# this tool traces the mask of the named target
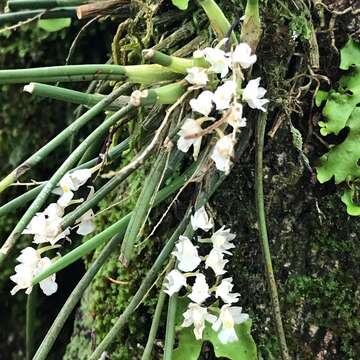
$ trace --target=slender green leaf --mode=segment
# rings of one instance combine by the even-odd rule
[[[145,181],[144,185],[132,214],[131,219],[127,228],[121,248],[121,252],[120,259],[123,264],[127,266],[132,257],[134,250],[134,246],[141,233],[141,231],[148,217],[154,197],[157,193],[162,181],[168,157],[168,152],[161,152],[156,160],[152,169]]]

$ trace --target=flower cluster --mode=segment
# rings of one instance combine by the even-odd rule
[[[260,86],[260,78],[249,81],[245,88],[241,88],[240,81],[236,80],[236,75],[239,71],[242,78],[241,71],[235,69],[249,69],[257,60],[256,54],[251,54],[251,47],[245,43],[241,43],[231,52],[226,52],[218,48],[207,48],[195,51],[192,57],[205,59],[209,66],[208,68],[194,67],[187,69],[188,74],[185,79],[197,88],[201,89],[200,94],[189,102],[193,112],[201,115],[198,119],[186,118],[178,134],[177,148],[183,152],[188,152],[191,146],[193,147],[193,158],[197,158],[201,145],[202,137],[207,133],[215,129],[219,136],[211,156],[218,170],[229,173],[234,153],[234,147],[236,143],[236,134],[241,128],[246,126],[246,120],[243,116],[243,106],[240,99],[247,104],[250,108],[265,111],[264,105],[269,102],[264,97],[266,90]],[[225,135],[224,132],[228,124],[232,129],[232,133]],[[206,128],[201,127],[204,123],[209,121],[214,123]],[[213,113],[220,115],[220,119],[208,116]],[[218,84],[214,91],[213,83]]]
[[[32,278],[51,264],[51,260],[47,257],[41,257],[41,253],[47,250],[57,247],[56,243],[70,234],[70,228],[62,229],[61,224],[65,212],[65,208],[75,203],[82,201],[82,199],[77,200],[73,200],[74,193],[89,180],[92,174],[92,169],[83,169],[68,173],[60,180],[59,185],[53,192],[59,196],[57,202],[52,203],[42,212],[36,213],[22,234],[33,235],[33,243],[42,245],[50,242],[50,246],[45,246],[39,250],[29,247],[22,250],[20,255],[17,259],[20,263],[15,268],[15,274],[9,278],[16,284],[10,293],[13,295],[21,289],[25,289],[28,295],[31,291]],[[93,222],[94,212],[90,209],[77,220],[77,233],[81,235],[87,235],[95,230],[95,226]],[[55,274],[40,282],[40,287],[46,295],[50,295],[57,291],[56,276]],[[91,186],[88,198],[93,195],[94,190]]]
[[[232,242],[236,236],[223,226],[212,234],[210,238],[206,239],[197,238],[199,243],[210,243],[212,248],[208,255],[203,258],[198,254],[198,246],[195,246],[190,239],[181,235],[173,253],[177,260],[177,268],[168,273],[165,280],[165,292],[170,296],[178,292],[183,288],[189,289],[187,296],[191,301],[183,315],[184,319],[182,326],[187,327],[194,325],[194,332],[196,339],[202,339],[202,336],[206,321],[212,324],[212,329],[218,332],[219,340],[224,344],[236,341],[238,339],[234,326],[243,322],[250,317],[246,314],[242,313],[242,308],[237,306],[232,305],[238,302],[240,293],[232,293],[233,286],[233,281],[231,277],[223,278],[220,277],[226,273],[225,266],[229,260],[224,258],[226,255],[231,256],[231,249],[235,247]],[[209,217],[204,207],[200,207],[191,218],[192,227],[194,231],[201,230],[208,233],[214,226],[213,220]],[[216,283],[210,288],[205,275],[198,268],[203,261],[205,269],[211,269],[216,277]],[[216,298],[220,300],[224,303],[220,309],[213,306],[205,306],[203,302],[207,302],[212,299]],[[187,278],[195,278],[192,286],[188,286]],[[218,316],[214,315],[209,311],[215,312]]]

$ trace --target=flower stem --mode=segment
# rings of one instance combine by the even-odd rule
[[[46,360],[50,351],[66,321],[81,298],[83,294],[99,270],[116,248],[122,239],[123,233],[120,232],[113,237],[106,245],[99,255],[86,272],[76,286],[67,299],[51,326],[41,344],[35,354],[33,360]]]
[[[106,95],[98,94],[93,94],[85,93],[77,91],[56,86],[33,82],[25,86],[24,87],[24,91],[36,96],[45,97],[67,102],[72,103],[84,105],[88,107],[92,107],[98,103],[106,97]],[[129,101],[129,96],[119,96],[115,101],[107,106],[105,110],[116,111],[126,105]]]
[[[37,293],[38,289],[37,288],[33,288],[31,292],[28,296],[27,298],[26,311],[26,360],[31,360],[33,355],[34,349],[34,336],[35,328],[34,330],[35,324],[35,316],[37,301]]]
[[[146,345],[143,354],[141,358],[141,360],[150,360],[152,359],[151,355],[159,325],[161,316],[165,301],[166,297],[166,293],[164,292],[163,288],[161,288],[159,294],[157,303],[156,308],[154,313],[150,330]]]
[[[103,64],[91,64],[89,65],[72,65],[22,69],[0,70],[0,84],[13,84],[33,82],[49,83],[56,82],[91,81],[89,80],[126,80],[133,83],[149,84],[169,80],[173,80],[179,77],[179,75],[166,69],[165,67],[156,64],[144,65],[131,65],[127,66]]]
[[[259,236],[260,238],[266,275],[271,297],[272,309],[278,341],[279,341],[281,358],[283,360],[288,360],[290,359],[287,347],[285,335],[282,322],[281,314],[276,282],[273,270],[267,231],[265,210],[264,203],[263,178],[263,157],[264,141],[266,122],[266,113],[261,113],[257,124],[256,133],[256,152],[255,185],[255,195],[259,232]]]
[[[93,142],[100,136],[101,136],[113,125],[130,112],[134,106],[128,105],[112,115],[107,119],[86,138],[65,161],[54,174],[41,190],[36,198],[19,221],[3,245],[0,250],[0,265],[14,245],[21,234],[33,217],[42,207],[53,190],[65,174],[80,158],[89,145]]]
[[[35,166],[70,137],[91,120],[99,114],[123,92],[123,88],[120,87],[107,96],[77,119],[70,125],[62,131],[43,147],[38,150],[31,156],[10,173],[7,177],[0,181],[0,193],[3,191],[14,182],[22,175]]]

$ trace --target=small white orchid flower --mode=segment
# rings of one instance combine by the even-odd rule
[[[201,259],[198,254],[197,247],[193,245],[191,241],[185,236],[180,236],[177,244],[176,245],[176,250],[172,253],[178,260],[178,268],[182,271],[187,272],[192,271],[197,268],[201,261]]]
[[[198,304],[194,303],[190,303],[186,312],[183,313],[184,320],[181,326],[184,327],[188,327],[194,324],[194,330],[195,338],[198,340],[202,339],[203,331],[205,327],[205,321],[212,323],[216,322],[216,316],[212,315],[207,312],[207,308],[202,307]]]
[[[61,225],[63,210],[58,204],[52,203],[43,211],[45,212],[38,213],[34,216],[28,225],[21,234],[29,234],[34,235],[33,243],[40,244],[49,242],[53,245],[58,241],[66,237],[70,232],[69,228],[62,230]]]
[[[206,47],[202,52],[207,62],[209,62],[211,66],[209,70],[214,72],[220,74],[221,78],[224,78],[228,73],[229,72],[230,60],[228,56],[223,50],[216,48]]]
[[[48,205],[48,207],[44,210],[44,214],[50,218],[57,218],[55,217],[61,218],[64,214],[64,208],[59,205],[56,203],[52,203]]]
[[[206,299],[210,297],[209,291],[209,287],[203,274],[197,274],[196,277],[194,285],[192,287],[192,291],[188,296],[192,301],[199,304],[203,303]]]
[[[49,296],[53,294],[57,291],[58,287],[58,286],[56,282],[56,274],[53,274],[39,283],[40,287],[45,295]],[[43,257],[39,262],[34,275],[44,270],[49,266],[50,266],[52,262],[51,261],[48,257]]]
[[[238,302],[240,294],[238,293],[231,293],[233,286],[234,286],[232,282],[233,281],[232,277],[228,278],[223,279],[221,283],[216,288],[216,292],[215,296],[218,298],[219,296],[225,303],[229,304]]]
[[[32,283],[33,275],[38,264],[41,258],[39,253],[34,249],[30,247],[26,247],[26,248],[22,250],[20,254],[16,260],[21,263],[15,266],[15,274],[10,277],[11,280],[17,284],[14,287],[11,291],[11,295],[13,295],[20,290],[25,289],[26,294],[30,293],[32,289]]]
[[[15,259],[19,262],[29,267],[34,269],[36,268],[41,257],[37,250],[31,247],[27,247],[22,250],[21,249],[20,255]]]
[[[198,67],[192,67],[187,69],[188,74],[185,78],[185,80],[189,82],[191,84],[199,86],[204,86],[207,84],[208,80],[207,69]]]
[[[219,318],[213,323],[212,327],[214,331],[219,331],[218,337],[221,343],[225,344],[237,341],[238,337],[234,328],[235,324],[240,324],[248,320],[249,316],[250,315],[242,313],[242,307],[232,307],[228,304],[226,304],[221,307]]]
[[[179,138],[177,142],[177,146],[179,150],[186,153],[191,148],[189,147],[193,146],[193,156],[196,161],[200,150],[202,137],[199,135],[202,131],[201,124],[200,122],[190,118],[187,118],[181,128],[179,132],[178,131]]]
[[[40,212],[41,213],[36,213],[29,223],[27,227],[23,230],[22,234],[28,234],[32,235],[39,234],[45,234],[46,232],[46,217],[44,213]]]
[[[223,253],[231,255],[231,251],[227,251],[235,247],[236,246],[230,242],[235,239],[236,235],[231,233],[230,234],[230,229],[225,229],[225,226],[223,226],[212,235],[211,239],[213,246],[213,248]]]
[[[76,221],[79,225],[78,229],[77,229],[76,233],[84,236],[89,234],[95,231],[96,227],[94,221],[94,219],[95,215],[93,210],[91,208],[87,211]],[[87,197],[87,201],[88,200],[94,195],[95,191],[94,187],[90,185],[90,191]]]
[[[210,91],[204,91],[195,99],[191,99],[190,101],[190,105],[193,111],[197,112],[205,116],[209,115],[213,107],[212,98],[214,94]]]
[[[179,271],[175,269],[173,270],[167,274],[165,279],[166,281],[165,285],[166,289],[163,291],[166,293],[170,296],[179,291],[184,286],[186,286],[186,277]]]
[[[226,271],[224,268],[228,260],[224,259],[224,257],[223,253],[215,249],[212,249],[206,259],[205,264],[205,268],[212,268],[216,276],[222,275],[226,273]]]
[[[54,189],[54,193],[61,195],[57,203],[64,208],[68,206],[71,202],[71,201],[74,196],[74,191],[76,191],[83,185],[88,181],[92,174],[92,169],[79,169],[81,170],[76,170],[70,173],[66,173],[60,181],[59,184],[59,188]]]
[[[230,106],[231,101],[236,91],[237,86],[235,82],[231,80],[227,80],[229,81],[225,81],[223,85],[219,86],[214,93],[213,100],[216,106],[216,110],[221,110],[228,109]]]
[[[239,43],[241,44],[237,45],[233,53],[232,54],[232,63],[239,63],[243,69],[246,69],[253,65],[256,61],[257,60],[257,56],[255,54],[251,56],[251,50],[250,46],[246,43]]]
[[[232,160],[231,160],[234,155],[234,148],[235,142],[231,134],[223,136],[219,139],[215,145],[211,158],[215,163],[217,169],[226,173],[227,175],[230,171],[230,168],[232,164]]]
[[[15,266],[15,274],[11,276],[10,277],[11,280],[16,283],[16,284],[11,291],[11,295],[12,295],[16,294],[19,290],[23,290],[24,288],[26,294],[30,294],[30,293],[32,289],[33,269],[23,264],[18,264],[20,265]]]
[[[237,129],[243,127],[245,127],[247,124],[246,118],[243,118],[243,108],[242,104],[238,103],[237,103],[232,106],[231,106],[229,114],[226,119],[227,123],[233,127],[233,129]]]
[[[82,215],[79,219],[79,226],[76,232],[78,234],[84,236],[89,234],[95,231],[96,227],[93,221],[95,215],[93,210],[91,209],[90,209]]]
[[[259,87],[261,78],[259,77],[256,79],[252,80],[251,79],[243,90],[242,97],[243,100],[246,101],[250,108],[254,109],[258,109],[264,112],[266,112],[264,105],[270,101],[267,99],[263,99],[264,94],[265,96],[266,91],[267,90],[260,86]]]
[[[207,232],[208,231],[212,228],[214,224],[212,220],[208,215],[203,205],[202,207],[197,210],[191,217],[191,222],[193,230],[195,231],[198,229],[202,229],[202,230]]]
[[[29,295],[32,290],[32,281],[35,275],[44,269],[51,264],[51,260],[47,257],[41,258],[41,257],[38,251],[30,247],[27,247],[21,251],[20,255],[17,259],[20,263],[15,268],[15,274],[10,277],[11,280],[17,284],[14,287],[11,291],[12,296],[13,295],[20,290],[25,290],[25,293]],[[55,282],[55,274],[40,282],[40,286],[43,291],[46,295],[50,295],[54,293],[57,289],[57,285]]]

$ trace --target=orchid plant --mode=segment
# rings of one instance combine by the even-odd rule
[[[186,69],[188,74],[185,78],[195,89],[200,91],[199,95],[189,101],[194,116],[185,120],[178,134],[177,147],[183,152],[187,152],[193,146],[193,158],[197,159],[200,149],[203,135],[215,132],[217,136],[217,140],[211,155],[217,169],[228,174],[231,168],[237,136],[241,128],[246,126],[246,120],[243,116],[243,107],[245,102],[251,108],[266,112],[265,105],[270,101],[264,97],[266,90],[260,86],[260,78],[250,80],[243,89],[241,85],[243,78],[241,69],[247,69],[255,63],[257,58],[247,43],[241,43],[235,47],[233,51],[227,52],[221,49],[229,40],[225,38],[214,48],[208,47],[202,50],[196,50],[192,56],[196,59],[203,59],[208,64],[208,68],[192,67]],[[228,125],[233,129],[228,134]],[[203,125],[211,123],[207,127]]]
[[[216,333],[221,344],[225,346],[240,340],[235,326],[246,322],[250,317],[238,305],[240,294],[233,291],[234,283],[226,268],[231,258],[235,235],[225,225],[214,232],[215,223],[203,207],[234,165],[235,149],[243,129],[249,125],[243,113],[258,110],[260,115],[266,112],[266,89],[261,86],[261,78],[249,79],[249,69],[258,61],[255,51],[258,38],[238,43],[235,33],[219,6],[212,0],[198,0],[199,4],[207,15],[218,39],[215,46],[192,50],[192,58],[181,58],[164,54],[154,49],[143,50],[143,59],[154,63],[138,65],[99,64],[62,66],[43,69],[0,70],[0,84],[29,83],[23,89],[28,93],[81,104],[91,107],[46,145],[22,163],[0,182],[0,193],[12,184],[101,112],[108,111],[104,121],[87,136],[59,167],[49,180],[19,198],[33,201],[0,249],[0,265],[13,247],[21,234],[32,235],[37,248],[28,246],[18,255],[14,274],[10,278],[15,284],[10,294],[23,290],[30,295],[33,286],[38,283],[46,296],[57,292],[56,273],[101,245],[106,245],[73,291],[35,355],[34,359],[38,360],[46,358],[65,321],[96,274],[122,240],[119,260],[125,268],[133,259],[136,246],[152,209],[177,191],[181,192],[190,182],[204,183],[204,189],[195,194],[195,204],[202,204],[191,217],[189,210],[164,247],[122,315],[114,321],[113,327],[91,354],[90,360],[103,358],[106,350],[149,291],[171,253],[176,259],[176,267],[166,275],[164,292],[170,296],[164,352],[164,360],[171,359],[174,344],[176,296],[184,294],[189,302],[183,314],[182,328],[192,327],[195,340],[202,340],[208,323]],[[111,142],[114,128],[119,129],[139,107],[151,119],[149,108],[154,105],[167,106],[165,115],[155,131],[149,131],[152,140],[145,139],[140,150],[129,163],[111,173],[109,181],[99,188],[90,187],[86,199],[76,198],[76,193],[89,182],[94,173],[102,170],[101,165],[111,158],[117,158],[126,147],[120,144],[112,146],[85,164],[81,162],[83,154],[97,142]],[[77,234],[84,236],[96,231],[93,210],[99,202],[141,166],[152,156],[156,159],[145,182],[133,211],[117,221],[65,255],[60,254],[75,227]],[[108,95],[84,93],[43,83],[81,81],[123,81]],[[191,149],[194,162],[185,172],[163,186],[171,170],[171,162]],[[259,25],[258,1],[250,0],[245,12],[244,27],[248,29],[250,23]],[[0,213],[23,205],[15,199],[11,206],[0,207]],[[49,250],[56,250],[56,257],[51,259],[42,255]],[[50,193],[59,196],[56,202],[48,203]],[[210,169],[212,177],[205,179],[204,172]],[[196,236],[185,235],[189,227]],[[252,352],[251,359],[255,358],[256,349]],[[178,106],[182,109],[175,117]]]
[[[187,296],[191,301],[183,314],[184,320],[181,326],[188,327],[193,325],[195,338],[201,340],[206,322],[212,323],[212,329],[218,332],[218,337],[222,344],[226,344],[239,340],[234,327],[236,323],[240,324],[249,319],[248,314],[242,313],[242,307],[234,306],[239,300],[240,294],[231,292],[234,286],[232,277],[222,278],[227,271],[225,267],[229,260],[223,257],[232,255],[231,251],[235,246],[232,242],[236,236],[223,226],[209,237],[203,240],[199,235],[195,241],[202,246],[209,242],[212,248],[208,255],[201,257],[198,252],[199,245],[194,245],[190,239],[181,235],[173,253],[177,260],[176,268],[167,274],[165,281],[165,291],[170,297],[186,288]],[[201,231],[206,234],[214,228],[214,223],[207,213],[204,207],[200,207],[191,218],[191,224],[194,231]],[[211,269],[216,279],[213,286],[209,286],[206,274],[207,268]],[[195,278],[192,285],[188,285],[188,280]],[[222,300],[223,304],[219,309],[218,300]],[[212,298],[214,303],[210,304]]]

